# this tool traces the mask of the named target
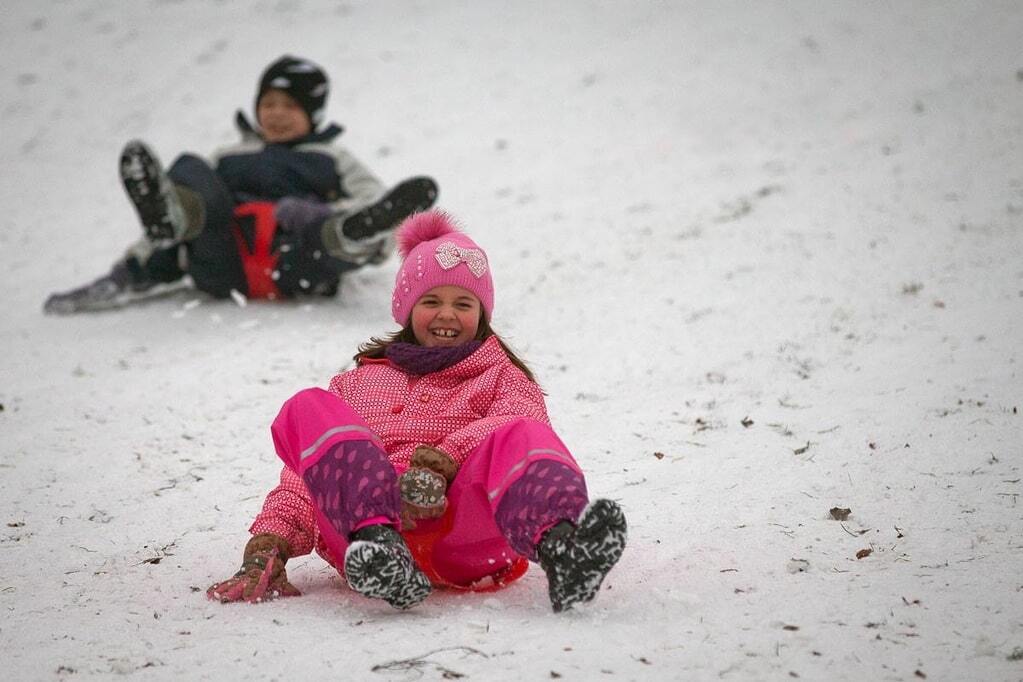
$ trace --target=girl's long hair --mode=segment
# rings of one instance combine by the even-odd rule
[[[397,331],[380,338],[374,337],[359,346],[358,351],[353,357],[357,364],[363,359],[382,359],[386,357],[386,350],[391,343],[400,342],[418,344],[410,324]],[[492,328],[481,310],[480,320],[475,340],[485,341],[489,337],[496,337],[499,344],[508,357],[512,364],[522,371],[528,379],[534,383],[538,383],[533,374],[524,361],[518,357]]]

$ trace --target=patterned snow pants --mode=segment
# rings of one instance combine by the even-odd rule
[[[513,421],[493,432],[469,454],[448,490],[448,510],[441,520],[419,522],[416,529],[404,533],[413,546],[417,532],[433,534],[427,559],[433,572],[447,583],[466,585],[501,572],[523,557],[536,561],[536,545],[542,533],[561,520],[577,521],[588,500],[583,473],[550,426],[526,418]],[[389,461],[381,440],[347,403],[332,393],[316,388],[301,391],[284,404],[271,429],[277,453],[288,467],[302,477],[313,501],[318,528],[333,558],[343,558],[352,532],[369,523],[387,523],[399,526],[400,498],[397,483],[398,473]]]

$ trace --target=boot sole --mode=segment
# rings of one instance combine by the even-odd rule
[[[183,211],[177,201],[172,195],[173,189],[163,170],[159,160],[149,147],[140,141],[132,141],[125,146],[120,158],[120,175],[125,189],[135,208],[148,240],[158,247],[166,247],[174,244],[181,236],[175,228],[175,210],[183,219]],[[179,219],[178,223],[183,224],[183,220]]]
[[[438,195],[437,183],[431,178],[422,176],[412,178],[400,183],[392,189],[380,200],[346,218],[342,225],[342,232],[345,237],[354,240],[365,240],[394,228],[401,221],[416,212],[426,210],[434,204]]]
[[[367,597],[386,600],[393,607],[403,610],[409,609],[424,600],[433,591],[429,579],[420,571],[407,551],[402,552],[394,546],[373,542],[357,541],[348,546],[344,563],[346,579],[353,590]]]
[[[610,500],[600,499],[588,506],[580,517],[577,527],[566,544],[561,557],[555,557],[549,575],[549,594],[554,611],[560,612],[579,604],[593,600],[606,576],[623,554],[627,538],[627,525],[623,512],[617,504]]]

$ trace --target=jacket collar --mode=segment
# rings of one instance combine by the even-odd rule
[[[434,377],[459,380],[463,380],[476,376],[497,365],[508,362],[507,358],[496,336],[491,336],[485,340],[477,350],[461,361],[445,369],[428,375]],[[359,361],[359,365],[387,365],[398,371],[403,371],[388,359],[384,358],[371,359],[365,358]]]

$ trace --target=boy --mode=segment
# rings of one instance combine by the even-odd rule
[[[143,141],[128,142],[119,160],[122,182],[137,211],[145,235],[104,276],[87,285],[50,296],[44,306],[45,313],[66,314],[117,307],[135,299],[153,295],[161,287],[190,276],[196,288],[218,298],[241,295],[256,298],[287,298],[306,294],[335,296],[342,274],[364,265],[384,262],[393,247],[392,231],[409,214],[429,208],[437,198],[437,186],[430,177],[412,177],[386,192],[380,181],[343,147],[332,143],[343,129],[334,123],[322,127],[329,82],[322,69],[310,61],[285,55],[268,66],[260,80],[255,103],[256,127],[238,110],[235,121],[243,137],[240,143],[216,151],[210,163],[190,153],[179,156],[166,173],[152,150]]]

